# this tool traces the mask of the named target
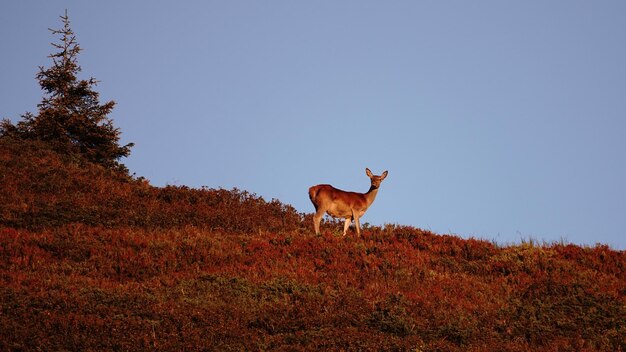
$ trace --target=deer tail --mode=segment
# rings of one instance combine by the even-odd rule
[[[319,187],[315,186],[313,186],[309,188],[309,197],[311,201],[315,204],[316,203],[316,199],[319,191]]]

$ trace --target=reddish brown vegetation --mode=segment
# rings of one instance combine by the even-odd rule
[[[270,202],[244,191],[216,189],[194,189],[183,186],[170,186],[159,188],[151,186],[144,180],[135,180],[97,165],[57,154],[40,144],[31,142],[0,139],[0,221],[1,225],[18,228],[39,229],[77,223],[97,226],[116,227],[169,228],[190,225],[241,232],[252,232],[261,230],[277,232],[295,230],[301,226],[301,216],[291,207],[274,200]]]
[[[390,226],[364,228],[364,238],[336,236],[327,225],[321,237],[313,235],[311,215],[305,217],[277,201],[267,202],[246,192],[178,187],[159,188],[61,157],[33,144],[17,146],[0,141],[0,350],[290,350],[537,351],[617,351],[626,349],[626,254],[603,246],[588,248],[560,244],[499,247],[489,242],[435,234],[410,227]]]

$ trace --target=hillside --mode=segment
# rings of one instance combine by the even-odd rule
[[[41,145],[0,138],[0,350],[204,350],[227,351],[281,350],[412,351],[626,351],[626,253],[603,246],[583,247],[573,245],[525,243],[504,247],[485,241],[436,234],[407,226],[391,225],[365,228],[361,239],[353,234],[342,238],[339,224],[323,223],[321,236],[313,235],[311,218],[276,200],[268,201],[241,190],[153,187],[147,181],[113,173],[83,161],[60,156]]]
[[[166,229],[189,225],[242,232],[264,231],[292,231],[300,227],[302,215],[297,213],[293,207],[285,205],[276,200],[269,202],[245,191],[216,189],[194,189],[183,186],[152,187],[146,180],[133,178],[78,159],[57,154],[39,143],[0,138],[0,180],[2,184],[0,191],[0,225],[17,228],[40,229],[75,223],[108,227],[134,227]]]

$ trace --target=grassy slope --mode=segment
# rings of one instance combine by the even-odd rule
[[[364,238],[342,238],[333,233],[334,227],[327,225],[322,236],[312,235],[310,218],[277,201],[267,202],[246,192],[178,187],[156,188],[144,182],[114,176],[101,169],[64,158],[34,144],[0,141],[0,350],[248,350],[413,350],[436,351],[501,350],[516,351],[539,350],[626,350],[626,254],[603,246],[588,248],[560,244],[499,247],[484,241],[466,240],[401,226],[374,227],[364,231]]]

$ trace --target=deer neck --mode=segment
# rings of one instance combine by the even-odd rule
[[[372,204],[376,197],[378,192],[378,187],[376,187],[372,185],[367,193],[365,193],[365,195],[367,202],[368,207]]]

